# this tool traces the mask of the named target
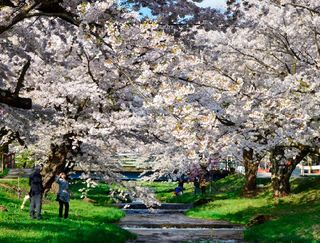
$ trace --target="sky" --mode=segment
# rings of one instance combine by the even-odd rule
[[[223,12],[226,8],[226,0],[204,0],[200,3],[194,3],[197,5],[201,7],[210,7],[222,10]],[[146,8],[142,8],[139,12],[144,16],[150,16],[151,18],[151,13],[150,9]],[[119,2],[125,2],[125,0],[119,0]]]
[[[201,7],[205,7],[220,8],[226,8],[226,0],[203,0],[201,3],[197,3],[195,4]],[[121,3],[122,2],[126,2],[126,0],[117,0]]]
[[[226,0],[204,0],[204,1],[200,3],[197,3],[195,4],[201,7],[208,7],[224,9],[226,8]]]

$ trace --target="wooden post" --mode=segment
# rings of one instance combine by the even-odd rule
[[[18,199],[22,198],[21,197],[21,193],[20,182],[20,175],[18,175]]]
[[[309,166],[308,170],[308,174],[311,175],[312,171],[312,159],[309,157],[307,157],[308,164]]]
[[[15,153],[12,153],[12,168],[16,168],[16,166],[15,161],[16,163],[15,158]]]
[[[0,153],[1,158],[0,156],[1,160],[0,161],[0,168],[2,174],[4,170],[4,158],[3,153]]]

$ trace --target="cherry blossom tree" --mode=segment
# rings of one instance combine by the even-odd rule
[[[98,169],[106,172],[105,179],[118,177],[115,172],[120,170],[119,164],[110,158],[120,150],[128,150],[146,143],[164,143],[155,133],[148,129],[149,123],[148,115],[142,107],[144,96],[141,88],[150,85],[135,80],[145,72],[145,65],[161,67],[164,58],[171,59],[176,55],[176,44],[172,44],[174,39],[157,29],[157,25],[152,22],[141,23],[134,14],[118,9],[117,5],[107,1],[88,3],[71,2],[57,4],[49,1],[46,9],[38,2],[29,2],[22,5],[5,6],[2,13],[4,21],[1,30],[2,43],[1,66],[1,82],[5,94],[1,103],[1,125],[6,131],[11,130],[22,138],[25,143],[32,148],[38,158],[46,162],[44,186],[49,189],[58,171],[71,169],[76,163],[85,169]],[[28,105],[22,104],[21,99],[28,99]],[[12,11],[20,12],[17,16],[11,15]],[[149,86],[156,87],[157,83]],[[10,103],[10,99],[16,102]]]
[[[1,1],[0,18],[0,70],[1,146],[7,146],[15,138],[33,148],[36,154],[47,162],[45,186],[50,187],[54,174],[77,163],[88,168],[95,166],[103,167],[111,178],[120,166],[110,158],[119,151],[132,150],[144,157],[155,156],[154,176],[169,174],[178,177],[203,163],[203,158],[207,159],[213,156],[222,159],[231,155],[246,168],[246,191],[254,190],[258,163],[262,158],[271,154],[273,187],[276,196],[282,196],[290,192],[289,178],[294,168],[308,153],[317,151],[319,144],[319,48],[318,37],[319,7],[316,1],[245,1],[241,4],[235,1],[228,1],[229,8],[225,15],[212,9],[201,9],[191,1],[167,1],[166,6],[158,1],[128,1],[127,8],[121,8],[114,1],[19,1]],[[147,6],[158,19],[140,19],[135,10]]]
[[[183,50],[179,57],[181,61],[167,75],[195,90],[184,95],[181,88],[174,82],[160,86],[159,95],[154,98],[155,106],[160,103],[167,108],[163,111],[179,120],[164,118],[165,123],[172,122],[164,125],[168,128],[167,133],[175,136],[174,141],[178,148],[187,147],[192,148],[191,154],[196,155],[200,150],[195,144],[202,132],[201,140],[212,145],[205,148],[207,153],[232,154],[246,166],[247,190],[254,190],[255,176],[259,160],[271,153],[271,160],[273,167],[272,179],[275,196],[283,196],[290,192],[289,178],[296,165],[309,153],[318,149],[319,145],[318,120],[319,108],[318,54],[317,25],[318,17],[317,2],[284,2],[264,1],[257,3],[248,1],[239,21],[246,24],[236,29],[232,28],[226,32],[198,30],[197,44],[203,48],[203,52],[196,54]],[[214,114],[210,129],[205,129],[197,124],[202,112],[207,118],[210,111]],[[151,73],[148,78],[159,79],[159,74],[165,73]],[[175,130],[180,130],[180,136],[175,135]],[[185,150],[184,158],[189,157]],[[190,115],[193,119],[184,119]],[[188,107],[187,112],[180,112]],[[182,135],[188,139],[182,139]]]

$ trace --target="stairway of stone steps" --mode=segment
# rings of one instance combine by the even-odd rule
[[[7,176],[4,177],[4,179],[17,179],[18,177],[22,178],[26,178],[30,176],[33,170],[29,168],[13,168],[15,169],[10,169]]]
[[[191,218],[184,215],[183,212],[190,208],[192,204],[175,204],[165,203],[151,210],[140,204],[135,203],[129,204],[125,207],[121,204],[115,205],[125,211],[126,215],[120,222],[119,225],[123,228],[137,234],[137,239],[128,242],[135,243],[139,243],[146,242],[151,243],[166,242],[170,243],[181,242],[206,242],[243,243],[243,226],[234,224],[224,221],[220,221],[200,219]]]

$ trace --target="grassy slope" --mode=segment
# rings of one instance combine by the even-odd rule
[[[110,188],[108,184],[104,183],[99,183],[95,188],[91,188],[88,192],[87,197],[95,201],[95,205],[103,206],[107,206],[111,204],[116,203],[115,202],[109,195]],[[86,186],[86,183],[81,181],[82,180],[75,180],[71,185],[70,187],[73,193],[72,192],[72,197],[75,198],[79,199],[81,196],[81,192],[78,190]]]
[[[127,231],[123,230],[112,222],[118,221],[123,215],[122,211],[114,208],[98,206],[80,200],[77,193],[74,194],[73,198],[70,202],[70,218],[66,220],[58,218],[58,203],[54,201],[56,195],[50,194],[44,202],[42,210],[43,219],[39,221],[30,219],[28,212],[28,203],[25,209],[20,210],[21,201],[17,199],[17,192],[13,189],[17,187],[17,180],[8,181],[4,180],[0,180],[0,205],[4,206],[9,210],[6,212],[0,212],[0,242],[91,242],[125,242],[125,240],[134,236]],[[28,189],[27,181],[23,180],[21,185],[24,196]],[[101,187],[96,191],[101,193],[101,198],[104,199],[104,195]],[[93,190],[92,194],[96,194]]]
[[[193,202],[199,198],[201,197],[199,196],[195,196],[193,193],[193,187],[191,183],[185,183],[184,186],[184,191],[183,195],[179,196],[175,196],[174,191],[178,184],[177,182],[141,182],[141,186],[146,186],[152,189],[155,193],[157,199],[162,202],[177,203],[188,203]]]
[[[193,217],[226,220],[235,223],[246,224],[253,218],[258,215],[270,215],[272,219],[262,224],[258,224],[247,228],[245,232],[245,239],[249,241],[264,242],[320,242],[320,178],[310,178],[296,179],[292,181],[293,194],[289,196],[281,199],[273,199],[271,189],[268,183],[263,191],[255,198],[245,198],[241,197],[241,191],[244,181],[242,177],[233,175],[214,183],[214,193],[202,197],[211,201],[188,211],[187,215]],[[199,203],[199,197],[192,196],[192,186],[189,185],[187,190],[182,197],[175,197],[172,192],[177,183],[155,183],[152,187],[154,188],[159,199],[163,201],[170,202],[178,201],[181,202],[192,202],[198,200]],[[267,183],[266,181],[260,181],[257,183]]]
[[[4,177],[8,174],[9,170],[10,169],[5,168],[0,174],[0,178]]]

